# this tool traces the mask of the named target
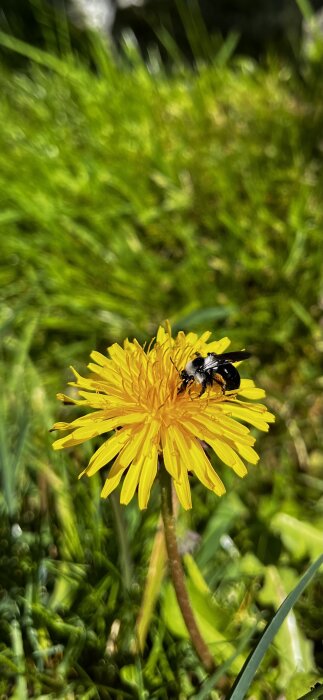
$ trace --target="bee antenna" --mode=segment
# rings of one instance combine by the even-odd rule
[[[178,373],[179,375],[180,377],[181,375],[181,374],[176,365],[171,357],[170,356],[170,360],[173,365]]]

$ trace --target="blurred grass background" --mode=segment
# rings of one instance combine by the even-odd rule
[[[124,41],[123,58],[114,56],[99,37],[91,37],[88,62],[69,50],[68,38],[49,53],[1,33],[0,42],[6,51],[28,58],[18,67],[3,59],[0,70],[0,222],[1,353],[0,444],[1,474],[0,519],[0,694],[2,698],[223,698],[264,626],[308,564],[322,549],[323,460],[322,443],[322,321],[323,299],[322,250],[323,199],[322,108],[322,52],[319,38],[314,53],[291,63],[272,54],[260,62],[230,54],[230,39],[216,54],[192,68],[179,59],[167,70],[153,51],[145,64],[130,40]],[[100,476],[78,483],[77,476],[95,446],[78,447],[66,454],[53,454],[48,430],[54,420],[75,417],[75,410],[57,405],[55,395],[70,380],[69,364],[84,372],[89,353],[130,336],[145,341],[167,317],[176,330],[213,331],[215,338],[230,335],[234,349],[246,347],[254,356],[243,372],[267,390],[269,407],[278,417],[269,435],[256,436],[261,462],[243,482],[216,463],[229,493],[220,501],[193,482],[193,512],[180,514],[178,525],[192,600],[199,624],[219,663],[232,659],[218,692],[202,690],[203,673],[182,629],[172,589],[163,575],[163,547],[156,534],[159,506],[158,488],[154,489],[148,510],[139,514],[136,502],[123,510],[115,498],[100,501]],[[322,624],[323,584],[319,576],[302,598],[288,623],[281,629],[252,687],[252,698],[293,700],[308,691],[323,671]],[[161,564],[143,601],[143,589],[152,547]],[[138,616],[145,624],[143,652],[136,652],[134,627]]]

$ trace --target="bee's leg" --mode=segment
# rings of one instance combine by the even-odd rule
[[[226,387],[226,383],[222,376],[219,374],[215,374],[212,381],[216,383],[221,387],[223,395],[225,394]]]
[[[194,378],[191,378],[189,385],[190,386],[195,383],[193,382],[195,381]],[[188,393],[189,395],[191,400],[193,400],[193,398],[191,394],[191,392],[189,389]]]
[[[186,388],[187,384],[183,381],[177,390],[177,394],[180,394],[184,392]]]
[[[207,380],[208,379],[204,379],[201,385],[201,390],[199,396],[200,397],[204,394],[208,383]]]
[[[180,386],[177,391],[177,394],[183,393],[186,389],[189,386],[194,382],[194,378],[190,377],[188,378],[184,378],[181,385]]]
[[[205,376],[202,382],[200,394],[199,396],[201,396],[204,394],[207,387],[208,386],[212,386],[213,380],[213,374],[212,370],[210,370],[205,373]]]

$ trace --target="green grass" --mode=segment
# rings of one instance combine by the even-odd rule
[[[89,445],[59,456],[52,451],[48,430],[54,420],[73,415],[73,409],[56,405],[54,393],[65,389],[71,363],[83,371],[91,349],[101,349],[128,336],[144,340],[153,335],[160,321],[169,317],[175,327],[231,336],[235,348],[248,347],[254,355],[244,372],[267,390],[269,407],[278,415],[270,434],[257,438],[261,461],[243,482],[217,464],[229,494],[220,501],[194,483],[192,512],[179,517],[179,530],[195,529],[202,538],[193,558],[185,558],[192,599],[204,633],[210,635],[220,664],[232,657],[222,690],[210,697],[223,698],[265,625],[307,566],[321,552],[323,482],[322,423],[322,229],[323,225],[321,77],[309,66],[300,66],[301,75],[274,60],[263,67],[246,60],[219,66],[216,61],[194,72],[183,67],[168,74],[155,64],[150,71],[130,49],[127,63],[116,62],[96,43],[94,71],[70,55],[62,59],[35,50],[25,71],[0,70],[0,214],[1,362],[3,385],[0,407],[0,449],[2,484],[0,507],[0,694],[20,698],[168,698],[205,697],[199,685],[205,676],[180,625],[171,625],[178,615],[172,589],[164,581],[150,622],[143,655],[134,654],[134,632],[159,513],[158,488],[154,489],[148,511],[140,514],[135,503],[122,510],[116,501],[100,501],[100,478],[77,482],[77,475],[90,455]],[[309,691],[323,671],[322,630],[317,612],[322,606],[322,581],[316,578],[301,599],[291,625],[282,626],[252,686],[253,698],[275,700],[282,691],[292,700]]]

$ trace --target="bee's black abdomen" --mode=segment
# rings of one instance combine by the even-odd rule
[[[240,385],[240,376],[238,371],[232,364],[226,363],[228,364],[221,365],[217,368],[216,373],[220,375],[224,380],[225,384],[225,390],[230,391],[238,389]]]

